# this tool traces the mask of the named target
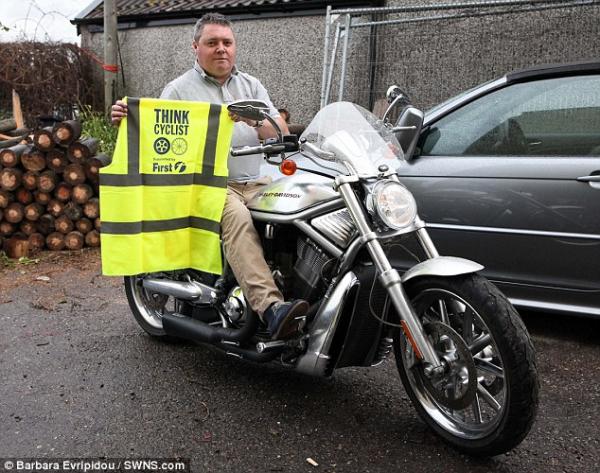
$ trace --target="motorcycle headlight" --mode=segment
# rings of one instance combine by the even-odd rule
[[[400,183],[392,181],[378,183],[375,187],[372,195],[373,203],[377,214],[386,226],[390,228],[399,230],[412,224],[416,217],[417,212],[416,203],[411,193],[403,186]]]

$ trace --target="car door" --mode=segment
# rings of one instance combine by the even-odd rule
[[[552,308],[559,303],[562,310],[587,311],[579,306],[596,307],[600,316],[600,75],[580,75],[510,84],[466,104],[428,125],[422,137],[420,155],[399,169],[401,179],[415,195],[421,216],[427,223],[441,254],[467,257],[485,265],[487,276],[500,284],[519,305]]]

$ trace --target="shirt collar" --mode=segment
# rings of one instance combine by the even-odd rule
[[[204,79],[215,83],[219,85],[220,86],[221,84],[213,77],[206,73],[198,63],[199,62],[195,61],[193,67],[201,76]],[[232,76],[237,75],[238,75],[238,70],[236,66],[234,65],[232,69],[231,76],[227,79],[226,83],[230,80]]]

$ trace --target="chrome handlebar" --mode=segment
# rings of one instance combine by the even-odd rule
[[[241,148],[235,149],[231,149],[231,155],[235,157],[256,154],[277,154],[286,151],[286,145],[283,143],[278,143],[274,144],[270,144],[253,146],[248,146]]]

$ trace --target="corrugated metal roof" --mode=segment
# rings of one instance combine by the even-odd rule
[[[153,15],[159,15],[182,14],[202,11],[213,10],[221,11],[231,9],[254,8],[252,9],[270,8],[282,8],[296,6],[301,8],[310,4],[315,5],[315,0],[117,0],[116,4],[118,17],[129,17]],[[83,19],[89,20],[103,17],[103,4],[100,3],[88,13],[80,17],[75,19],[75,21]],[[334,4],[338,2],[327,2]]]

